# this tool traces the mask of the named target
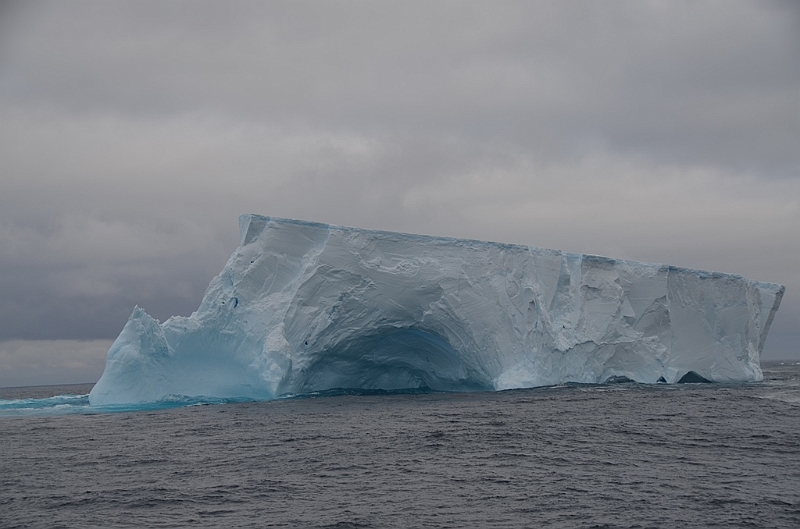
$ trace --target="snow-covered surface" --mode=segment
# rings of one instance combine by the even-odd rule
[[[398,389],[426,387],[442,390],[497,390],[567,383],[600,383],[625,378],[642,383],[676,382],[690,372],[711,381],[761,381],[759,356],[785,287],[754,281],[740,276],[506,244],[375,231],[251,215],[240,216],[241,243],[221,273],[212,281],[198,310],[189,317],[173,317],[161,324],[137,307],[109,351],[105,372],[90,394],[91,405],[152,402],[178,395],[264,399],[331,388]]]

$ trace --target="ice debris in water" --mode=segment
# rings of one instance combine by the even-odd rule
[[[154,402],[174,395],[262,399],[335,388],[386,389],[428,388],[447,391],[508,389],[560,384],[628,380],[649,383],[702,379],[710,381],[761,381],[759,355],[785,289],[780,285],[753,281],[740,276],[506,244],[386,232],[243,214],[240,218],[241,243],[223,270],[211,283],[198,310],[189,317],[173,317],[161,324],[137,307],[108,353],[105,372],[90,394],[91,405]]]

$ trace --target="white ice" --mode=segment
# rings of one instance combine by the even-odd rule
[[[189,317],[173,317],[161,324],[137,307],[109,352],[105,372],[90,394],[91,405],[154,402],[174,395],[268,399],[282,395],[336,388],[386,389],[427,388],[450,391],[511,389],[567,383],[601,383],[625,378],[642,383],[677,382],[690,372],[709,381],[738,382],[762,380],[759,356],[785,287],[754,281],[739,276],[506,244],[375,231],[253,215],[240,216],[241,243],[221,273],[212,281],[198,310]]]

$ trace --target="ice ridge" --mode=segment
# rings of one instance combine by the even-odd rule
[[[174,316],[161,324],[137,307],[108,353],[106,369],[88,397],[92,405],[156,402],[179,395],[224,398],[269,399],[283,395],[342,388],[394,390],[420,388],[449,391],[498,390],[568,383],[601,383],[623,379],[644,383],[675,383],[688,376],[718,382],[761,381],[760,353],[785,289],[780,285],[749,280],[740,276],[508,244],[377,231],[255,215],[240,216],[240,244],[220,274],[210,284],[198,310],[189,317]]]

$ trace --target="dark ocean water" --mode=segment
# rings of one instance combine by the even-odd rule
[[[370,528],[393,527],[800,527],[800,365],[765,365],[766,382],[736,386],[714,384],[569,386],[490,393],[432,393],[358,394],[347,392],[275,401],[182,406],[111,413],[89,413],[86,395],[91,386],[0,389],[0,402],[0,527],[247,527]]]

